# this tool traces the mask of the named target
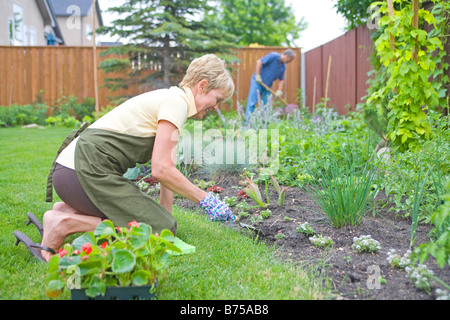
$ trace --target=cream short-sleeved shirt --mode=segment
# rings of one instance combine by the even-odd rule
[[[142,94],[128,100],[106,114],[91,125],[87,129],[102,129],[139,137],[155,137],[159,120],[169,121],[181,130],[187,119],[197,113],[195,102],[191,90],[188,88],[171,87],[170,89],[162,89],[149,92]],[[57,159],[56,162],[68,168],[75,169],[74,161],[75,147],[78,139],[75,139],[63,150]]]

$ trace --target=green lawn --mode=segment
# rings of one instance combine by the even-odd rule
[[[164,279],[161,279],[157,292],[158,299],[231,299],[328,299],[331,291],[321,286],[321,279],[310,268],[300,267],[290,263],[282,263],[276,259],[274,250],[243,235],[230,228],[226,228],[217,223],[212,223],[204,216],[175,207],[174,212],[178,222],[178,237],[196,246],[196,254],[175,257]],[[40,235],[32,225],[25,227],[27,211],[32,211],[41,219],[44,212],[53,205],[45,202],[45,189],[47,176],[56,152],[64,138],[71,130],[66,128],[29,129],[13,128],[2,128],[0,133],[0,226],[2,231],[0,237],[0,299],[20,300],[25,299],[47,299],[44,292],[44,282],[46,271],[46,264],[37,262],[22,243],[15,247],[14,229],[23,231],[38,243]],[[64,294],[62,299],[70,299],[70,294]],[[58,200],[55,193],[54,200]]]

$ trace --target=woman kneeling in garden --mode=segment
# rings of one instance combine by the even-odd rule
[[[134,220],[150,225],[155,234],[166,228],[175,233],[178,226],[171,212],[174,192],[196,203],[205,210],[211,220],[234,221],[235,217],[227,206],[212,195],[196,187],[180,172],[176,169],[176,151],[180,131],[187,118],[202,119],[208,111],[217,109],[220,102],[231,97],[234,87],[232,79],[223,62],[214,55],[206,55],[192,61],[179,87],[156,90],[134,97],[111,111],[91,125],[69,144],[57,157],[52,177],[55,191],[64,202],[55,203],[53,209],[44,213],[43,226],[44,232],[40,249],[43,260],[48,261],[51,256],[63,243],[67,236],[74,233],[92,231],[104,219],[110,219],[117,226],[127,226],[129,222]],[[131,181],[123,177],[128,168],[135,167],[136,163],[146,163],[151,160],[152,177],[161,184],[160,204],[144,193]]]

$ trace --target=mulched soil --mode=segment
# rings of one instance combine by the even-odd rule
[[[270,195],[273,204],[268,207],[273,215],[258,225],[253,225],[256,229],[250,233],[258,234],[258,238],[270,246],[275,246],[277,254],[281,259],[315,268],[330,282],[337,299],[348,300],[352,299],[363,300],[430,300],[435,299],[434,293],[436,288],[443,288],[436,282],[432,282],[432,290],[428,292],[417,289],[407,276],[405,271],[391,266],[387,261],[388,251],[393,249],[402,254],[409,249],[411,221],[401,217],[381,206],[385,194],[381,192],[377,195],[373,209],[367,214],[360,225],[336,228],[325,222],[322,216],[315,212],[320,210],[307,194],[298,188],[290,187],[287,192],[283,206],[279,207],[276,203],[277,195],[273,189]],[[307,221],[317,233],[332,238],[334,242],[333,246],[327,249],[319,249],[311,243],[308,236],[295,232],[298,225]],[[381,244],[381,250],[373,254],[365,252],[359,253],[352,249],[353,238],[363,235],[370,235]],[[239,184],[239,177],[228,176],[224,179],[216,180],[216,185],[224,188],[219,194],[221,198],[228,196],[236,196],[243,186],[236,188]],[[435,275],[446,283],[450,283],[450,267],[440,269],[432,258],[425,262],[427,267],[433,271]],[[419,224],[417,231],[417,239],[415,245],[428,241],[428,234],[431,228],[427,225]],[[250,216],[239,221],[252,226],[251,217],[260,213],[260,208],[249,209]],[[196,208],[195,204],[187,200],[178,200],[178,204],[188,208]],[[372,279],[378,279],[377,270],[386,283],[379,284]],[[239,201],[247,201],[252,207],[256,204],[250,199],[239,199]],[[195,177],[207,181],[208,177]],[[242,228],[243,232],[249,230]],[[291,218],[286,221],[285,217]]]

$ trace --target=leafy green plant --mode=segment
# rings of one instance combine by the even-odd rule
[[[322,234],[318,234],[309,238],[309,239],[313,245],[319,248],[325,248],[333,245],[334,243],[332,239],[330,237],[321,235]]]
[[[410,217],[414,210],[414,201],[417,188],[417,180],[424,184],[421,202],[418,219],[428,221],[437,207],[441,202],[440,198],[444,191],[445,178],[450,172],[450,130],[448,130],[449,117],[440,115],[438,112],[430,110],[427,115],[433,124],[434,137],[429,140],[423,142],[420,149],[416,148],[399,152],[399,150],[393,149],[391,161],[391,165],[385,167],[384,169],[391,172],[387,177],[381,177],[375,181],[384,191],[387,196],[384,206],[389,206],[389,211],[393,211],[405,217]],[[419,168],[427,168],[429,175],[427,181],[423,181],[424,177],[423,170],[419,178]]]
[[[67,244],[55,255],[48,262],[48,272],[46,280],[46,294],[50,297],[56,297],[62,293],[65,288],[85,288],[88,296],[93,297],[105,294],[107,286],[155,285],[158,278],[170,264],[170,255],[167,251],[180,252],[182,251],[170,242],[174,240],[173,234],[168,230],[163,230],[160,235],[152,234],[151,227],[143,223],[130,222],[129,228],[122,227],[116,229],[110,220],[105,220],[98,225],[95,231],[85,233],[74,240],[72,244]]]
[[[202,179],[203,180],[198,180],[196,177],[193,181],[194,185],[202,189],[206,189],[214,185],[215,185],[215,181],[209,180],[211,181],[206,181]]]
[[[267,209],[268,210],[264,210],[260,212],[261,216],[265,219],[267,219],[272,216],[272,214],[271,210]]]
[[[429,139],[432,132],[425,110],[439,104],[439,99],[443,92],[438,92],[429,80],[433,75],[437,67],[432,56],[439,50],[444,51],[441,40],[436,36],[431,35],[424,30],[413,26],[413,13],[411,1],[401,0],[393,0],[400,5],[401,9],[393,11],[392,18],[388,13],[387,3],[383,1],[373,2],[371,6],[378,6],[382,15],[379,24],[383,31],[375,42],[375,46],[381,63],[384,67],[389,77],[386,84],[368,98],[367,103],[371,104],[381,100],[389,95],[388,109],[389,109],[388,139],[393,142],[404,150],[419,145],[420,140]],[[418,11],[418,20],[434,26],[438,24],[434,15],[429,11],[422,9]],[[391,44],[391,37],[395,38],[395,44]]]
[[[283,187],[285,188],[280,187],[279,183],[278,182],[273,175],[270,175],[270,178],[273,185],[278,195],[278,205],[281,206],[283,205],[285,197],[286,192],[288,189],[288,187]]]
[[[27,105],[22,106],[14,104],[10,106],[0,106],[0,127],[7,127],[11,126],[32,124],[45,125],[45,120],[47,111],[47,107],[45,104]]]
[[[411,234],[410,247],[412,248],[413,245],[416,239],[416,232],[419,220],[419,210],[421,203],[421,202],[423,195],[424,188],[430,171],[428,171],[424,179],[421,182],[421,168],[419,168],[418,176],[415,191],[413,208],[412,217],[411,230]]]
[[[445,202],[437,208],[431,218],[431,222],[438,236],[438,238],[427,243],[422,244],[418,247],[414,249],[412,256],[413,261],[418,261],[422,263],[429,258],[430,255],[434,257],[441,268],[450,264],[450,179],[449,179],[446,186],[447,193],[441,196]]]
[[[265,207],[268,205],[262,200],[262,196],[258,186],[253,180],[246,177],[246,181],[247,185],[244,189],[247,195],[261,207]]]
[[[310,226],[308,222],[306,222],[301,224],[296,228],[296,232],[298,233],[302,233],[308,236],[311,235],[315,234],[315,230]]]
[[[250,214],[244,210],[242,210],[238,212],[239,217],[242,218],[246,218],[250,216]]]
[[[367,161],[361,169],[358,153],[355,149],[354,154],[349,154],[343,149],[341,149],[344,161],[340,161],[335,154],[328,155],[328,171],[318,170],[314,172],[310,171],[310,175],[314,178],[308,186],[304,186],[303,189],[316,203],[327,217],[332,225],[337,228],[347,225],[359,225],[366,213],[369,205],[379,191],[379,186],[373,184],[378,169],[379,161],[375,162]]]
[[[227,206],[232,207],[236,206],[238,200],[237,196],[225,196],[223,199],[223,201]]]
[[[239,210],[245,211],[249,209],[250,207],[247,203],[246,201],[242,201],[236,204],[236,209]]]
[[[407,266],[411,265],[411,250],[407,250],[401,257],[401,255],[397,253],[395,249],[391,249],[388,251],[388,255],[387,260],[391,266],[401,269],[405,269]]]
[[[407,273],[407,278],[410,279],[417,288],[426,291],[430,291],[430,281],[433,277],[434,279],[434,274],[432,270],[431,270],[425,265],[421,264],[415,267],[413,266],[409,266],[404,269]]]
[[[255,215],[250,219],[252,224],[255,225],[257,225],[263,222],[263,217],[260,215]]]
[[[374,239],[369,235],[362,235],[364,236],[354,237],[353,240],[352,249],[353,249],[359,252],[365,252],[374,253],[380,250],[381,248],[379,241],[378,241]]]
[[[286,237],[286,235],[280,231],[275,235],[275,240],[277,241],[282,239]]]

